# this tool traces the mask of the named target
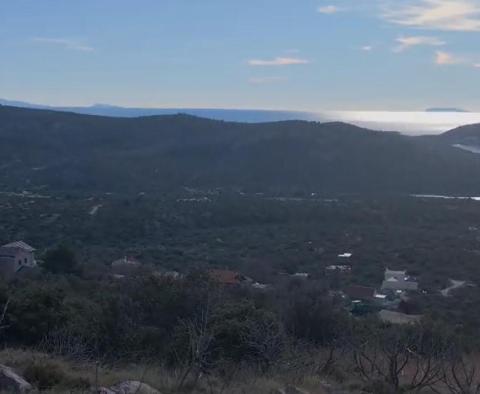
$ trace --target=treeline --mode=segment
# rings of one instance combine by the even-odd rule
[[[202,272],[195,272],[180,280],[173,280],[148,273],[121,280],[85,279],[76,274],[59,274],[45,273],[34,279],[19,279],[3,287],[1,293],[1,332],[3,344],[10,347],[22,346],[79,360],[94,360],[102,364],[131,363],[157,363],[178,371],[178,388],[192,387],[202,379],[214,375],[229,382],[239,370],[250,369],[262,376],[271,374],[328,375],[344,381],[350,381],[368,392],[379,393],[418,392],[433,388],[452,393],[474,393],[478,383],[475,354],[470,342],[444,326],[428,321],[416,326],[396,327],[385,325],[374,319],[353,319],[344,310],[342,301],[330,295],[322,282],[286,279],[268,292],[256,291],[246,287],[225,288],[214,283]]]

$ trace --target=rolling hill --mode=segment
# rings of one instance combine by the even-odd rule
[[[205,118],[237,122],[242,122],[253,123],[292,120],[296,119],[309,120],[318,120],[323,117],[313,113],[296,111],[236,109],[202,108],[152,108],[130,107],[124,107],[106,104],[97,104],[89,106],[61,107],[56,107],[25,102],[0,99],[0,105],[11,106],[23,108],[39,109],[66,112],[79,113],[78,114],[128,118],[150,116],[171,115],[182,113]]]
[[[0,186],[2,190],[47,190],[102,192],[162,192],[180,189],[186,186],[201,188],[232,188],[255,192],[291,193],[296,191],[326,193],[377,193],[480,194],[480,156],[454,148],[447,134],[439,137],[417,138],[393,133],[377,132],[342,123],[320,123],[300,121],[289,121],[257,124],[224,122],[185,115],[174,115],[133,118],[116,118],[4,106],[0,106]]]

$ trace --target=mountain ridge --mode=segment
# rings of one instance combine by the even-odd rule
[[[93,192],[161,192],[179,190],[186,186],[280,193],[308,192],[327,193],[480,194],[480,156],[454,148],[444,137],[421,138],[366,129],[340,122],[323,123],[303,121],[290,121],[255,124],[218,121],[186,115],[155,116],[135,118],[117,118],[2,106],[0,111],[0,187],[4,190],[53,190]]]

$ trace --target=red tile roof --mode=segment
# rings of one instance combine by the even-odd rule
[[[354,285],[347,287],[344,291],[346,295],[352,299],[359,300],[367,300],[372,299],[374,298],[375,290],[375,288],[356,285]]]
[[[240,283],[242,279],[242,276],[237,272],[226,270],[219,270],[215,269],[209,271],[209,276],[212,280],[221,284],[228,285],[235,285]]]

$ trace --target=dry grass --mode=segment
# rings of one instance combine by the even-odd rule
[[[28,367],[34,365],[46,366],[47,371],[53,369],[61,371],[62,381],[54,386],[51,390],[43,392],[55,394],[64,393],[84,393],[89,391],[85,388],[74,388],[71,383],[81,381],[87,383],[87,387],[109,387],[120,382],[128,380],[139,380],[148,384],[166,394],[173,394],[178,393],[177,389],[179,380],[180,372],[171,371],[157,365],[140,365],[136,364],[113,367],[99,366],[92,362],[76,362],[66,359],[28,350],[6,349],[0,352],[0,363],[13,367],[19,374],[24,374]],[[327,394],[325,387],[329,385],[316,376],[300,378],[286,374],[268,377],[260,377],[252,371],[245,370],[236,373],[229,383],[216,378],[208,377],[202,377],[195,388],[188,392],[192,394],[269,394],[277,389],[282,388],[289,384],[293,384],[311,394]]]

